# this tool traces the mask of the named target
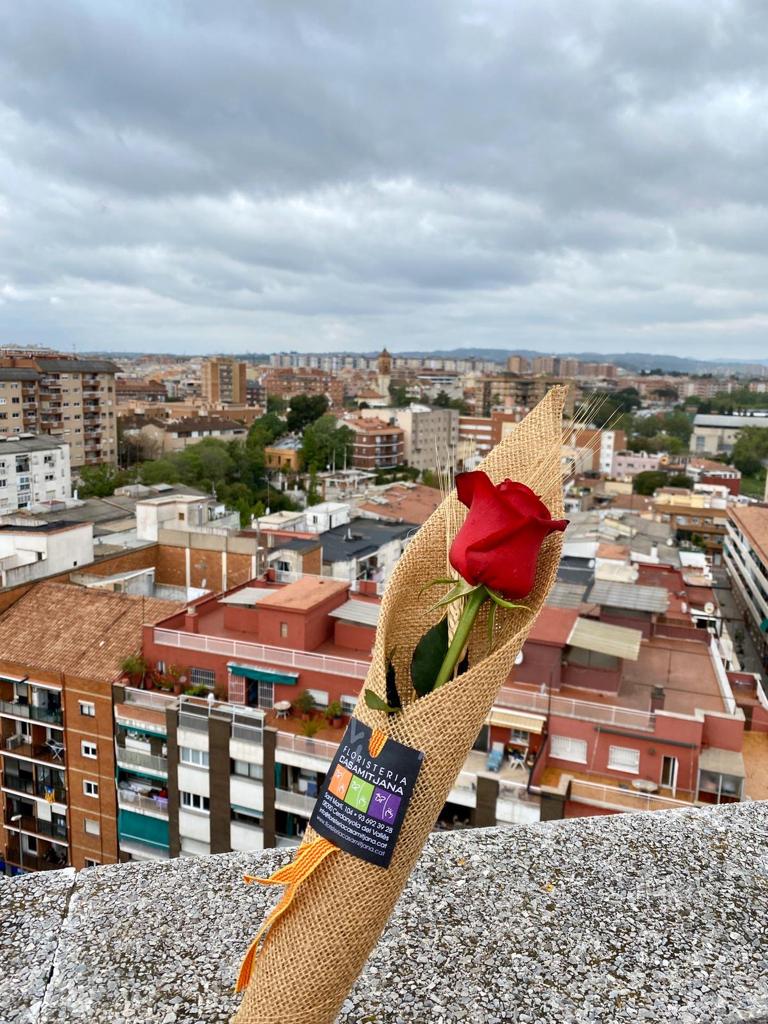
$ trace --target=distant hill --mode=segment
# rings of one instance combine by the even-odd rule
[[[714,361],[660,354],[634,353],[612,354],[592,352],[555,353],[562,358],[574,358],[584,362],[600,362],[609,363],[625,369],[638,371],[657,369],[687,373],[711,373],[727,371],[732,368],[736,370],[746,365],[768,365],[768,359],[740,359],[724,361]],[[401,356],[467,359],[474,358],[504,363],[511,354],[531,359],[548,353],[525,349],[467,348],[451,350],[417,350],[393,353]]]

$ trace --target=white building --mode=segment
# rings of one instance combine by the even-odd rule
[[[160,529],[199,533],[226,534],[240,529],[239,514],[227,512],[226,507],[214,499],[196,496],[172,494],[166,497],[149,498],[136,503],[136,535],[139,540],[148,541],[158,541]]]
[[[0,437],[0,514],[26,509],[41,503],[70,499],[72,492],[69,445],[46,435],[22,434],[14,437]]]
[[[93,523],[49,523],[44,520],[19,516],[8,516],[0,521],[0,587],[4,588],[65,572],[93,562]]]
[[[745,428],[768,428],[768,415],[754,415],[750,416],[697,414],[694,418],[694,428],[690,443],[691,452],[699,456],[730,454],[738,439],[740,431]]]

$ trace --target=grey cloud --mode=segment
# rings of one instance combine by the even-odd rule
[[[766,207],[768,10],[744,0],[655,0],[497,3],[450,0],[383,4],[291,2],[148,3],[40,1],[24,6],[0,0],[0,329],[12,339],[126,348],[239,349],[352,347],[490,344],[568,349],[695,347],[696,353],[765,356]]]

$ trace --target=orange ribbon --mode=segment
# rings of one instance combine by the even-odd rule
[[[245,875],[243,880],[249,884],[254,882],[261,885],[281,884],[287,886],[278,904],[274,907],[246,952],[236,983],[236,993],[247,988],[261,939],[289,908],[299,887],[329,855],[337,851],[337,847],[326,839],[320,837],[299,847],[295,859],[290,863],[279,869],[268,878]]]

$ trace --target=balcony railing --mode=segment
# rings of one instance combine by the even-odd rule
[[[34,834],[66,843],[68,838],[67,824],[58,824],[31,816],[19,816],[11,815],[7,809],[5,817],[5,825],[9,828]]]
[[[144,813],[163,818],[168,818],[168,799],[159,797],[147,797],[129,790],[118,789],[118,804],[121,809],[139,813]]]
[[[6,770],[3,775],[2,782],[3,788],[19,793],[35,796],[55,803],[66,804],[66,789],[61,785],[51,785],[39,782]]]
[[[4,749],[15,757],[32,759],[54,765],[64,765],[64,745],[53,741],[42,745],[28,743],[25,736],[18,734],[5,739]]]
[[[640,811],[668,810],[673,808],[690,807],[690,802],[607,785],[578,780],[573,780],[570,787],[569,798],[574,801],[584,803],[588,805],[609,807],[617,810]]]
[[[338,744],[332,742],[299,736],[289,733],[278,731],[276,745],[278,749],[316,757],[330,762],[338,749]]]
[[[276,788],[275,793],[275,807],[279,810],[300,814],[304,817],[310,817],[314,809],[316,801],[316,797],[311,797],[293,791],[280,788]]]
[[[0,713],[43,723],[55,726],[63,726],[63,713],[61,709],[50,709],[16,701],[0,700]]]
[[[8,864],[32,871],[56,870],[66,866],[68,859],[68,852],[66,847],[58,846],[53,846],[43,853],[33,854],[25,851],[18,845],[8,844],[5,853],[5,860]]]
[[[116,745],[116,761],[119,766],[140,768],[151,773],[167,777],[168,767],[168,758],[138,751]]]
[[[156,644],[178,648],[188,651],[197,651],[236,658],[242,658],[265,662],[271,667],[284,667],[363,679],[367,674],[370,666],[368,662],[253,643],[166,629],[154,628],[154,640]]]
[[[513,708],[533,712],[545,716],[549,714],[622,727],[636,730],[653,732],[655,725],[655,716],[650,713],[610,705],[606,705],[556,696],[519,690],[504,686],[500,691],[495,702],[497,706]]]

